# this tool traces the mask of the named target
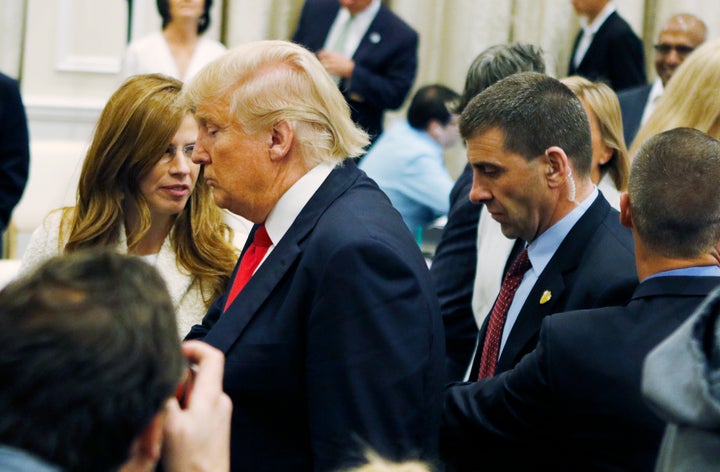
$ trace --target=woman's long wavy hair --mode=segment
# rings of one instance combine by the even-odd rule
[[[81,170],[75,207],[65,209],[62,228],[68,228],[69,234],[65,248],[66,253],[83,248],[114,245],[118,242],[122,225],[126,225],[128,251],[131,252],[150,228],[151,216],[148,204],[140,189],[140,182],[161,158],[179,127],[186,112],[178,103],[182,85],[181,81],[159,74],[132,76],[114,93],[102,112]],[[223,222],[221,210],[214,203],[211,190],[202,177],[201,171],[194,189],[183,211],[177,215],[170,233],[172,247],[176,254],[178,265],[197,277],[203,297],[207,305],[225,290],[236,261],[236,254],[231,244],[232,230]],[[137,216],[136,223],[130,228],[128,215]]]

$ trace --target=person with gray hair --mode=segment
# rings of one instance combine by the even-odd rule
[[[204,68],[184,90],[186,101],[200,125],[192,160],[203,165],[205,178],[213,188],[216,203],[256,223],[242,254],[228,292],[220,297],[187,338],[204,340],[226,354],[225,389],[234,401],[232,440],[232,470],[335,470],[362,461],[362,451],[369,446],[385,457],[400,458],[413,454],[428,458],[436,454],[443,372],[443,337],[438,305],[423,255],[403,221],[386,196],[352,161],[368,142],[367,135],[352,122],[348,105],[331,77],[311,52],[287,41],[260,41],[243,44]]]
[[[620,221],[632,230],[638,276],[641,281],[626,306],[605,307],[554,314],[543,319],[536,347],[512,369],[497,376],[472,383],[452,385],[446,389],[443,423],[443,444],[448,444],[450,462],[461,464],[458,470],[493,469],[493,465],[501,464],[508,470],[652,470],[665,426],[642,399],[640,384],[644,355],[681,324],[720,282],[715,247],[720,236],[720,198],[712,186],[720,176],[720,143],[696,129],[674,129],[650,139],[640,150],[632,165],[628,193],[622,194]],[[585,258],[582,254],[572,253],[570,257]]]
[[[445,332],[446,350],[446,369],[449,381],[462,379],[472,354],[478,330],[472,308],[473,285],[476,269],[476,241],[478,222],[482,207],[474,204],[468,199],[472,183],[472,168],[468,164],[456,181],[450,193],[448,217],[446,224],[432,260],[431,271],[440,303]],[[481,52],[473,61],[467,73],[463,92],[453,111],[460,115],[472,98],[489,86],[501,79],[518,72],[525,71],[546,72],[542,49],[534,45],[525,43],[496,44]]]

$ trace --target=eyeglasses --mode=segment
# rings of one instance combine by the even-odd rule
[[[195,143],[191,143],[184,146],[182,148],[183,153],[186,158],[191,158],[194,150]],[[165,156],[172,158],[177,154],[177,148],[173,145],[169,145],[165,152]]]
[[[686,56],[692,52],[696,48],[690,47],[692,46],[680,45],[657,44],[653,46],[655,50],[658,54],[664,55],[668,55],[674,49],[679,56]]]

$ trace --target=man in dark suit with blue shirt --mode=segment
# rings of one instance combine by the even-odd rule
[[[616,91],[646,84],[645,62],[642,42],[625,20],[618,15],[613,2],[606,0],[571,0],[576,12],[583,17],[583,27],[575,39],[568,67],[568,75],[580,75],[594,81],[604,81]]]
[[[516,292],[509,294],[504,283],[494,307],[485,319],[480,331],[470,373],[471,379],[490,376],[512,368],[535,347],[543,318],[559,311],[617,305],[627,301],[637,283],[630,232],[620,224],[617,211],[613,210],[590,180],[592,153],[589,123],[579,99],[558,80],[543,74],[523,72],[508,77],[489,87],[473,98],[461,115],[460,130],[467,143],[467,158],[473,169],[473,185],[469,195],[473,202],[484,204],[490,216],[498,222],[505,237],[520,240],[507,265],[512,267],[515,254],[524,253],[529,262],[514,288]],[[508,267],[506,279],[512,271]]]
[[[561,313],[544,319],[537,347],[513,369],[493,378],[448,386],[445,393],[442,442],[448,460],[458,470],[527,470],[617,470],[652,471],[665,425],[650,409],[641,395],[641,374],[645,354],[676,329],[720,282],[720,269],[717,265],[716,246],[720,236],[720,197],[714,188],[720,176],[720,142],[695,129],[679,128],[655,136],[642,146],[633,162],[627,193],[621,199],[621,222],[632,229],[637,269],[641,281],[627,305]]]
[[[344,96],[350,106],[353,120],[370,135],[371,141],[380,135],[383,129],[384,110],[400,108],[414,81],[417,68],[418,34],[379,0],[306,0],[297,28],[292,40],[315,52],[326,70],[335,77]]]
[[[201,339],[225,352],[226,359],[224,386],[233,403],[231,458],[233,471],[337,470],[362,460],[367,447],[396,460],[410,455],[431,458],[436,453],[444,371],[444,345],[439,308],[424,258],[402,219],[380,188],[350,161],[368,144],[367,135],[352,122],[348,106],[329,75],[312,52],[286,41],[262,41],[241,45],[203,69],[183,91],[200,127],[192,159],[202,165],[217,204],[256,223],[225,296],[221,296],[187,337]]]

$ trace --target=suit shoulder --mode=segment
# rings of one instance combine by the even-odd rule
[[[567,342],[574,347],[585,344],[582,340],[586,339],[591,344],[595,339],[602,338],[601,333],[605,332],[618,333],[619,326],[627,322],[630,311],[628,307],[619,305],[563,312],[544,318],[541,329],[542,335],[546,343],[550,341],[554,344]]]
[[[400,17],[387,7],[383,5],[378,12],[375,21],[377,25],[382,25],[396,36],[401,37],[405,37],[417,39],[418,35],[415,29],[406,22]]]
[[[601,29],[606,26],[605,32],[610,40],[618,40],[616,39],[631,40],[640,42],[640,39],[627,21],[615,12],[610,16]]]
[[[606,237],[617,242],[622,247],[634,258],[634,245],[631,231],[620,223],[619,216],[619,212],[612,207],[609,212],[603,220],[601,226],[607,231],[595,233],[597,237]]]
[[[621,107],[624,103],[640,99],[644,102],[647,98],[652,88],[652,84],[643,85],[623,90],[617,93],[618,99],[620,103]]]
[[[302,14],[310,14],[317,15],[315,14],[326,15],[336,15],[339,8],[339,3],[335,0],[306,0],[303,6],[302,10]]]

